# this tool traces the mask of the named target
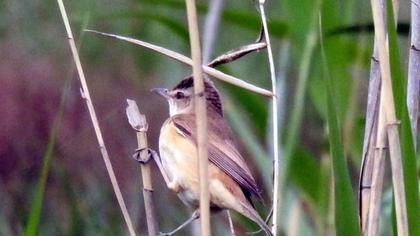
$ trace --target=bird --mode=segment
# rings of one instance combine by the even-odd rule
[[[221,97],[213,82],[206,78],[204,82],[204,93],[206,103],[208,135],[208,153],[209,163],[208,167],[209,177],[210,211],[216,212],[226,209],[235,211],[257,223],[264,232],[269,236],[273,235],[270,228],[257,212],[251,200],[252,195],[262,199],[260,191],[253,176],[244,159],[235,145],[233,132],[224,117]],[[195,124],[196,116],[194,110],[195,95],[194,90],[194,80],[192,76],[188,76],[180,81],[173,89],[159,88],[152,89],[152,91],[160,95],[166,99],[169,105],[169,117],[162,125],[159,138],[159,149],[161,166],[168,188],[175,192],[183,203],[195,210],[191,217],[177,228],[169,233],[164,233],[160,235],[172,235],[199,217],[199,198],[200,194],[198,168],[198,161],[196,140],[197,134]]]

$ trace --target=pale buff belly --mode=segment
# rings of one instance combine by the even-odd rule
[[[163,126],[167,128],[162,128],[159,143],[159,149],[163,167],[171,182],[174,180],[180,185],[181,191],[177,194],[186,205],[193,207],[198,207],[199,191],[199,179],[197,173],[197,166],[198,166],[195,148],[193,144],[187,139],[179,135],[173,127],[174,126]]]
[[[173,126],[169,125],[164,125],[161,131],[159,142],[159,147],[163,168],[170,180],[170,181],[174,180],[180,185],[181,190],[178,194],[179,198],[187,205],[194,208],[199,207],[199,178],[197,170],[198,166],[196,148],[192,142],[179,134]],[[226,189],[224,182],[234,182],[222,172],[222,171],[210,163],[209,170],[210,177],[209,182],[209,186],[211,206],[213,210],[217,210],[220,208],[227,208],[236,210],[240,212],[242,207],[238,203],[231,191]],[[234,186],[238,192],[241,191],[235,182]]]

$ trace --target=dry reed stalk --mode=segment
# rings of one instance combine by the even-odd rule
[[[81,88],[82,95],[87,105],[93,126],[98,142],[101,153],[115,194],[124,218],[128,229],[131,236],[135,236],[136,234],[133,227],[132,222],[129,215],[118,184],[105,144],[103,138],[100,128],[99,124],[89,91],[86,80],[80,60],[78,52],[74,40],[73,35],[67,15],[64,5],[62,0],[57,0],[62,17],[65,27],[69,43],[78,74],[82,89]]]
[[[159,232],[156,218],[155,209],[153,201],[153,192],[151,172],[149,160],[148,150],[147,135],[148,126],[145,115],[141,114],[135,101],[133,100],[127,99],[128,107],[127,105],[126,111],[127,117],[130,124],[134,130],[136,130],[139,154],[138,159],[140,163],[140,168],[142,176],[143,188],[143,194],[145,211],[148,230],[148,235],[158,235]]]
[[[220,16],[224,6],[224,0],[211,0],[209,3],[209,9],[205,20],[203,36],[203,64],[207,64],[210,60],[217,37],[219,29],[220,23]],[[235,236],[235,231],[232,218],[229,210],[226,210],[227,218],[228,218],[230,231],[232,236]],[[213,66],[207,65],[211,67]]]
[[[264,6],[265,0],[259,0],[259,7],[261,19],[263,27],[265,41],[267,45],[267,52],[269,64],[270,72],[270,76],[272,84],[272,91],[273,95],[272,100],[272,129],[271,134],[272,132],[273,146],[272,144],[273,150],[274,169],[273,198],[272,202],[273,208],[272,232],[274,236],[278,235],[277,234],[278,230],[279,206],[279,179],[280,178],[279,171],[280,170],[279,163],[279,146],[278,113],[278,98],[276,95],[277,89],[277,85],[275,71],[274,61],[272,52],[267,23]]]
[[[408,78],[407,95],[407,105],[409,113],[411,124],[414,141],[414,146],[416,147],[417,122],[418,118],[419,95],[420,79],[420,0],[411,0],[411,44],[409,56]]]
[[[367,214],[367,219],[366,228],[363,234],[369,236],[374,236],[378,235],[379,222],[380,218],[380,210],[382,195],[383,184],[385,163],[386,133],[386,122],[384,113],[385,105],[384,107],[382,96],[381,97],[379,106],[378,123],[378,127],[376,137],[376,143],[374,152],[373,157],[371,171],[371,186],[370,186],[372,190],[369,194],[369,202],[366,214]]]
[[[377,47],[375,42],[374,49],[371,61],[370,75],[366,113],[365,129],[362,159],[359,184],[359,213],[362,232],[365,232],[368,219],[369,208],[371,191],[378,187],[372,188],[372,176],[374,161],[376,142],[377,139],[378,123],[379,98],[380,92],[380,77],[379,62],[377,52]]]
[[[384,116],[384,125],[378,124],[378,133],[385,132],[387,133],[388,140],[392,174],[392,180],[393,184],[398,235],[408,235],[407,214],[406,209],[405,188],[401,156],[401,150],[397,120],[395,110],[395,106],[391,80],[391,76],[388,46],[386,32],[386,27],[384,21],[384,8],[381,7],[380,0],[371,0],[372,9],[375,28],[375,39],[378,46],[378,51],[380,63],[381,79],[381,89],[380,106],[383,106],[383,113],[379,112],[379,121],[381,121],[381,116]],[[378,135],[378,139],[381,139],[380,135]],[[394,7],[394,14],[396,11]],[[393,22],[387,22],[392,24]]]
[[[101,32],[93,30],[85,30],[85,31],[99,34],[101,35],[119,39],[125,41],[150,49],[172,58],[178,61],[191,66],[193,65],[193,61],[189,58],[183,55],[168,49],[146,42],[140,40],[122,36],[118,35]],[[252,84],[246,82],[233,76],[229,75],[208,66],[202,65],[202,68],[205,73],[215,78],[219,79],[223,81],[237,86],[255,93],[270,97],[274,95],[272,92],[262,88],[260,88]]]
[[[377,141],[381,139],[382,134],[378,135],[378,112],[380,104],[379,104],[378,100],[380,92],[380,86],[381,82],[380,77],[380,66],[378,56],[377,42],[375,41],[373,54],[371,62],[371,67],[368,100],[365,131],[361,172],[359,187],[359,211],[363,235],[375,235],[378,230],[380,215],[380,208],[382,195],[384,172],[383,168],[385,167],[385,144],[378,145]],[[397,5],[393,5],[393,10],[394,14],[397,14]],[[381,8],[385,9],[385,4],[383,0],[380,1]],[[385,19],[385,13],[382,18]]]
[[[191,56],[193,63],[194,92],[195,94],[195,112],[197,132],[197,143],[199,164],[200,188],[200,224],[201,236],[211,236],[210,225],[209,190],[208,171],[207,126],[207,118],[206,101],[204,95],[204,88],[203,73],[201,53],[199,34],[197,11],[196,8],[195,0],[186,0],[187,15],[190,40]]]

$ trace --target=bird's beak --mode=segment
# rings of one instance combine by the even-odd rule
[[[169,90],[165,88],[154,88],[152,89],[151,90],[151,91],[157,94],[162,96],[167,99],[169,98],[168,91],[169,93]]]

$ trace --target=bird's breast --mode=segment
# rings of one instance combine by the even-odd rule
[[[194,144],[187,138],[178,133],[173,123],[169,119],[162,127],[159,140],[159,148],[163,167],[168,176],[171,180],[175,180],[180,185],[181,189],[180,197],[187,205],[195,205],[199,196],[199,181],[197,173],[197,166],[198,168],[196,148]]]
[[[196,146],[188,137],[184,137],[177,129],[170,119],[162,125],[159,141],[159,148],[163,167],[169,178],[176,181],[180,185],[181,190],[178,194],[181,200],[187,205],[194,207],[198,207],[200,194],[199,189],[198,162]],[[214,209],[225,208],[234,209],[241,212],[241,206],[238,202],[245,202],[246,200],[238,184],[229,176],[213,164],[209,162],[209,186],[211,206]]]

